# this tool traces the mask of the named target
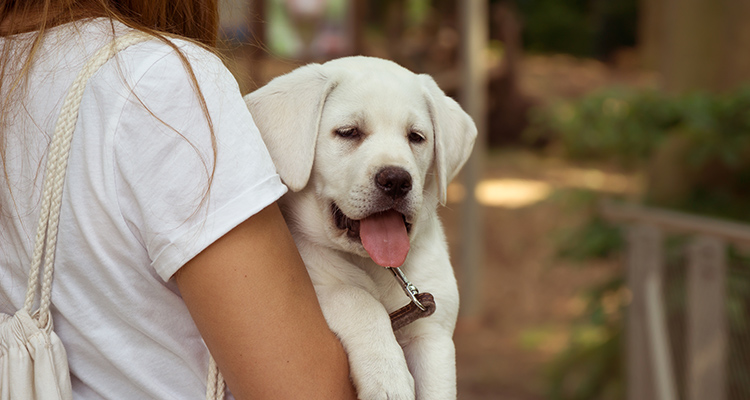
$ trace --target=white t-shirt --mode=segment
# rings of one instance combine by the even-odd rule
[[[189,42],[174,40],[190,62],[207,104],[216,135],[215,173],[208,197],[204,197],[214,158],[208,126],[186,70],[174,49],[156,39],[129,47],[107,63],[87,83],[73,139],[63,196],[52,296],[52,313],[55,329],[67,348],[75,399],[204,399],[208,353],[171,277],[181,266],[232,228],[279,198],[285,191],[232,76],[217,57]],[[0,177],[0,312],[11,314],[22,307],[38,215],[47,148],[67,89],[90,56],[113,37],[110,23],[102,19],[53,28],[40,50],[25,89],[26,101],[1,112],[10,116],[5,150],[12,197],[5,182]],[[118,34],[128,29],[116,24]]]

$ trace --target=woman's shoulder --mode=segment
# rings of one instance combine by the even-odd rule
[[[127,78],[142,79],[143,75],[153,71],[156,66],[157,70],[166,69],[177,75],[181,74],[180,70],[193,69],[200,80],[200,72],[205,70],[217,72],[226,69],[222,61],[215,53],[196,42],[173,36],[165,35],[132,45],[118,53],[109,63],[118,74],[124,74]],[[103,18],[94,18],[59,27],[50,32],[46,40],[48,47],[69,54],[61,56],[74,64],[82,62],[91,57],[98,50],[116,38],[130,33],[135,30],[119,22]],[[77,65],[69,65],[72,69],[76,69]],[[105,66],[104,71],[109,70]]]

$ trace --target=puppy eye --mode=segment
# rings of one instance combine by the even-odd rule
[[[413,131],[412,131],[408,133],[408,138],[411,143],[420,143],[425,141],[426,140],[424,136],[423,137],[420,133]]]
[[[335,134],[343,138],[356,138],[360,136],[360,134],[359,130],[355,127],[349,127],[347,128],[336,129]]]

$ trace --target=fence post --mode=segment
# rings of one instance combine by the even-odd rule
[[[649,358],[646,300],[646,282],[649,270],[653,268],[659,268],[662,259],[661,240],[661,234],[654,226],[634,225],[627,228],[627,240],[628,244],[626,257],[627,285],[631,293],[631,301],[627,311],[626,328],[627,400],[656,400],[654,387],[655,387],[653,368]]]
[[[671,352],[666,323],[666,315],[663,302],[663,269],[662,232],[655,227],[647,225],[637,225],[631,227],[628,233],[629,248],[628,261],[628,280],[632,293],[632,300],[628,316],[628,400],[641,399],[677,400],[677,393],[672,364]]]
[[[461,295],[460,315],[464,318],[475,319],[479,317],[481,304],[480,300],[481,272],[484,261],[483,247],[484,241],[482,212],[475,196],[475,190],[478,182],[481,178],[481,169],[485,150],[486,122],[487,70],[485,62],[484,53],[487,46],[489,21],[487,11],[488,2],[484,0],[465,0],[458,3],[462,39],[460,59],[461,83],[459,90],[460,103],[473,119],[478,129],[478,134],[472,155],[466,163],[461,174],[466,195],[461,205],[461,222],[460,226],[461,242],[459,291]]]
[[[727,262],[725,243],[718,238],[707,236],[698,236],[693,239],[688,252],[687,301],[687,346],[686,391],[688,400],[724,400],[726,396],[727,336],[728,338],[725,310],[725,291]]]

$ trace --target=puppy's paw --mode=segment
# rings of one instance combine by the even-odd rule
[[[358,399],[363,400],[415,400],[415,394],[413,380],[409,375],[409,379],[397,379],[394,376],[393,379],[372,381],[358,385]]]
[[[363,365],[355,366],[355,363],[351,363],[351,374],[360,400],[415,400],[415,387],[414,380],[403,358],[392,362],[385,362],[381,360]]]

